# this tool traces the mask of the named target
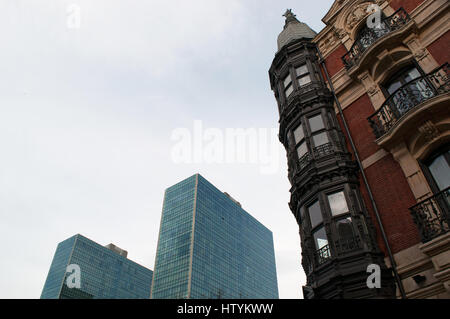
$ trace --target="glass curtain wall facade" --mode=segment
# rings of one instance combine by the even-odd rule
[[[153,273],[152,271],[85,237],[78,234],[60,243],[57,248],[41,295],[41,299],[148,299],[150,296],[150,291]],[[78,265],[80,268],[80,288],[69,288],[67,285],[67,278],[72,274],[66,271],[68,265]]]
[[[272,232],[241,208],[240,204],[219,190],[200,175],[197,174],[167,189],[165,194],[151,298],[174,299],[186,298],[191,299],[223,299],[260,298],[277,299],[278,295],[275,261]]]

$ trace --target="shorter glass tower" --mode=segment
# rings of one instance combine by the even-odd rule
[[[152,299],[256,299],[261,298],[278,299],[278,290],[272,232],[245,211],[238,202],[219,190],[200,175],[197,174],[167,189],[165,193],[152,289]]]
[[[126,258],[127,253],[111,244],[105,247],[81,235],[78,234],[59,243],[52,262],[40,299],[149,299],[153,272],[146,268]],[[66,267],[70,265],[75,265],[79,267],[80,272],[80,288],[68,288],[67,282],[73,272]]]

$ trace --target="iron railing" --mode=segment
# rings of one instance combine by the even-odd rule
[[[331,250],[329,245],[326,245],[316,251],[315,255],[317,264],[320,265],[324,263],[329,259],[331,258]]]
[[[371,28],[365,26],[360,32],[355,42],[350,49],[342,58],[344,65],[348,69],[355,65],[365,51],[374,43],[379,39],[390,33],[399,29],[409,22],[410,18],[407,12],[403,8],[399,8],[395,13],[388,17],[382,19],[379,27]]]
[[[409,82],[398,89],[386,100],[379,110],[368,118],[369,123],[377,139],[387,133],[406,113],[420,104],[438,95],[450,92],[449,69],[449,63],[445,64],[426,75],[415,79]]]
[[[302,169],[304,168],[311,162],[312,158],[310,154],[311,153],[306,153],[306,154],[302,156],[299,160],[299,165],[301,170]]]
[[[332,143],[328,143],[324,144],[314,148],[313,151],[314,154],[316,158],[320,158],[320,157],[328,155],[333,153],[334,152]]]
[[[333,144],[331,143],[327,143],[325,144],[324,144],[314,148],[312,154],[313,152],[313,156],[308,152],[299,159],[299,164],[300,170],[301,170],[307,166],[313,159],[318,159],[324,156],[329,155],[334,153]]]
[[[414,221],[418,227],[421,238],[423,243],[428,242],[437,237],[448,232],[450,229],[450,187],[442,191],[410,208],[411,213]]]

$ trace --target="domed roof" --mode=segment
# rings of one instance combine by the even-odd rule
[[[297,20],[296,15],[293,14],[291,9],[288,9],[284,15],[286,18],[284,29],[278,37],[278,52],[286,45],[295,40],[302,39],[302,38],[309,39],[313,39],[317,33],[311,29],[308,25]]]

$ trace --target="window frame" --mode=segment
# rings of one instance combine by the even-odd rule
[[[340,189],[330,192],[328,192],[325,194],[326,196],[328,208],[329,208],[330,216],[332,219],[343,216],[348,215],[352,214],[351,213],[349,205],[349,201],[347,197],[345,189]],[[333,211],[329,200],[329,196],[330,196],[341,193],[342,193],[344,197],[346,204],[347,208],[347,212],[342,213],[335,215],[333,215]]]
[[[290,129],[290,134],[292,134],[292,139],[294,142],[296,155],[297,157],[297,161],[300,161],[306,154],[310,154],[309,145],[308,147],[307,138],[307,132],[305,132],[305,127],[301,120],[300,120],[297,125],[293,126],[294,127],[291,131]],[[295,132],[300,126],[301,128],[303,133],[303,137],[297,142],[295,134]],[[305,153],[300,157],[298,153],[298,148],[304,144],[306,148],[306,153]]]
[[[426,159],[419,161],[418,161],[423,173],[433,193],[433,194],[437,194],[441,192],[441,191],[434,177],[429,168],[429,167],[434,160],[443,155],[450,167],[450,155],[447,154],[450,150],[450,143],[439,148],[430,154]]]
[[[397,90],[392,93],[393,94],[389,93],[388,88],[392,83],[395,79],[401,78],[400,82],[402,87],[411,81],[408,82],[404,81],[404,77],[406,73],[414,68],[419,72],[422,77],[426,75],[426,74],[419,65],[416,60],[412,60],[407,65],[395,70],[395,74],[394,71],[387,79],[382,82],[380,86],[383,94],[385,97],[387,99],[397,91]]]
[[[302,64],[296,67],[295,66],[296,81],[299,88],[301,88],[310,85],[312,82],[311,72],[310,70],[307,62],[306,62]],[[307,84],[300,84],[300,79],[306,78],[307,77],[309,78],[309,82],[305,83]],[[301,67],[306,67],[306,72],[304,73],[298,74],[298,69],[303,68]]]
[[[283,88],[284,96],[286,100],[291,96],[295,89],[293,85],[292,75],[291,74],[290,70],[289,68],[287,75],[283,78],[282,83]],[[286,86],[286,81],[289,77],[290,81]],[[288,89],[292,89],[292,90],[288,95],[287,93]]]
[[[310,137],[311,147],[313,150],[320,146],[325,145],[331,143],[330,137],[328,133],[327,125],[323,115],[321,112],[317,113],[313,114],[315,115],[309,116],[307,118],[309,133]],[[310,120],[319,116],[320,116],[321,119],[323,124],[323,128],[313,131],[312,129]],[[327,139],[327,143],[322,144],[320,145],[316,145],[314,138],[314,137],[319,135],[323,133],[325,133],[325,135]]]

